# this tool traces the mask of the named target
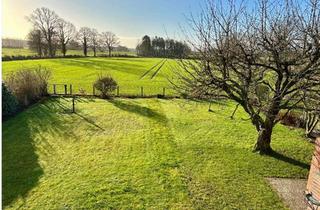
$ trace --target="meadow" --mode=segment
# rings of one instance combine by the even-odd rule
[[[251,151],[258,135],[250,122],[242,119],[249,117],[240,108],[233,120],[229,119],[235,104],[227,101],[218,101],[213,103],[211,108],[214,112],[208,112],[208,103],[201,101],[191,101],[180,99],[116,99],[110,100],[78,98],[76,102],[76,113],[71,113],[71,100],[66,98],[51,98],[35,105],[3,123],[3,158],[2,162],[3,186],[3,197],[2,204],[5,209],[266,209],[288,209],[268,184],[264,177],[279,177],[306,178],[313,147],[303,139],[303,130],[289,128],[279,124],[275,128],[272,145],[276,152],[271,156],[263,156]]]
[[[93,94],[92,86],[99,74],[110,75],[116,80],[120,88],[120,94],[133,95],[140,95],[142,86],[145,95],[154,95],[163,93],[163,88],[166,88],[166,94],[169,95],[174,93],[168,80],[173,78],[172,69],[177,67],[177,61],[170,59],[166,60],[163,66],[159,69],[158,64],[164,63],[164,59],[158,58],[119,58],[115,57],[109,58],[102,57],[98,58],[89,57],[85,58],[61,58],[53,59],[31,60],[15,61],[3,62],[2,66],[4,80],[7,75],[21,69],[29,69],[34,67],[41,66],[50,69],[52,72],[49,89],[52,93],[53,83],[73,85],[73,93],[79,93],[80,89],[84,90],[88,94]],[[64,92],[64,86],[57,86],[57,92]]]
[[[214,101],[211,106],[212,112],[208,112],[208,102],[179,99],[131,99],[117,98],[109,100],[78,97],[76,101],[76,113],[71,113],[72,101],[67,98],[50,98],[34,105],[3,123],[3,208],[9,209],[192,209],[288,209],[268,184],[264,177],[306,178],[313,148],[305,139],[303,130],[277,125],[274,132],[272,146],[276,152],[269,156],[262,156],[251,151],[258,135],[248,119],[247,114],[240,108],[233,120],[229,118],[236,104],[229,101]],[[162,94],[163,87],[167,87],[167,94],[175,95],[168,80],[174,77],[172,69],[178,67],[176,60],[155,58],[98,58],[76,58],[12,61],[2,62],[3,75],[4,79],[11,73],[21,69],[30,69],[39,65],[52,70],[50,85],[54,83],[72,84],[74,94],[82,89],[91,94],[93,83],[100,74],[108,74],[115,78],[120,87],[120,93],[136,95],[140,93],[140,87],[144,87],[144,94]],[[57,90],[63,92],[63,88]]]

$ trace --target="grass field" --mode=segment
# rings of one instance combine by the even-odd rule
[[[2,48],[2,56],[15,56],[22,55],[27,56],[32,55],[36,55],[36,53],[29,50],[30,49],[22,48]]]
[[[167,79],[172,77],[172,69],[178,64],[173,60],[168,60],[159,71],[155,68],[142,78],[141,77],[150,69],[163,60],[159,58],[94,58],[91,57],[87,58],[48,59],[38,60],[11,61],[2,63],[3,77],[5,78],[8,73],[16,71],[20,69],[34,67],[39,65],[51,69],[52,73],[52,77],[49,83],[64,83],[73,85],[73,92],[79,92],[80,88],[85,89],[87,93],[92,93],[92,84],[97,78],[99,73],[108,74],[114,77],[120,86],[120,93],[133,94],[140,94],[141,90],[140,87],[143,86],[145,95],[152,94],[159,94],[163,92],[163,87],[167,88],[171,86],[170,85]],[[61,86],[56,88],[61,88],[57,91],[63,91],[63,86]],[[173,92],[167,89],[167,95]],[[50,86],[51,90],[52,92],[52,86]]]
[[[21,55],[25,56],[30,55],[36,55],[36,53],[26,48],[2,48],[2,56],[16,56]],[[67,50],[67,55],[83,55],[83,52],[80,50]],[[134,56],[137,54],[134,52],[118,52],[116,51],[111,53],[116,54],[125,54]],[[99,52],[101,51],[97,52],[97,55],[105,55],[109,53],[107,52]],[[88,54],[88,56],[93,56],[93,51],[89,49]],[[61,51],[57,50],[56,54],[58,55],[62,55]]]
[[[303,139],[303,131],[278,125],[275,129],[272,145],[277,153],[273,156],[264,156],[251,152],[257,135],[250,122],[240,119],[248,117],[242,110],[238,111],[233,121],[229,117],[234,107],[231,102],[221,102],[212,105],[213,112],[207,112],[208,104],[204,102],[187,101],[180,99],[171,100],[151,99],[117,99],[113,100],[87,99],[79,98],[76,104],[77,114],[70,114],[71,103],[69,99],[51,99],[32,107],[3,123],[3,206],[7,209],[265,209],[286,209],[280,199],[267,183],[263,177],[285,177],[306,178],[313,147]]]

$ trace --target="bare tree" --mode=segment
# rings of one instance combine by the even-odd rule
[[[90,28],[89,43],[89,44],[92,48],[94,55],[95,58],[96,56],[96,52],[99,46],[99,34],[97,30],[93,28],[91,30]]]
[[[320,134],[319,131],[320,130],[316,131],[316,128],[320,120],[319,101],[320,95],[320,91],[318,88],[318,92],[311,93],[319,96],[308,97],[312,99],[307,101],[304,101],[304,106],[303,119],[305,127],[305,133],[306,137],[311,138],[315,138]],[[313,101],[314,99],[319,100],[317,101]]]
[[[73,24],[62,19],[60,19],[58,23],[58,30],[59,41],[61,45],[61,51],[64,57],[66,55],[67,49],[67,45],[71,39],[73,39],[75,35],[76,31],[76,29],[74,25]]]
[[[178,88],[182,88],[189,93],[199,93],[203,96],[213,97],[219,89],[219,94],[224,95],[239,104],[248,114],[259,135],[254,149],[262,153],[272,153],[271,138],[274,126],[280,121],[278,113],[282,110],[286,113],[294,109],[310,109],[314,111],[320,109],[320,32],[320,13],[318,0],[304,1],[303,6],[297,5],[295,1],[287,0],[277,0],[270,2],[266,0],[257,1],[256,7],[247,8],[243,2],[217,0],[208,2],[205,12],[198,18],[191,17],[192,33],[187,37],[195,50],[198,58],[192,61],[181,61],[181,66],[185,71],[177,73],[180,79],[180,83],[174,83]],[[306,108],[302,102],[313,104],[312,108]]]
[[[305,133],[306,137],[310,137],[312,138],[316,137],[317,133],[314,134],[313,132],[320,120],[320,116],[319,113],[313,112],[309,112],[305,111],[303,114],[303,117],[305,125]]]
[[[120,43],[118,38],[114,33],[110,32],[103,32],[101,36],[102,41],[104,45],[105,45],[108,50],[109,54],[109,58],[111,55],[111,53],[114,48],[115,47]]]
[[[33,24],[34,28],[40,30],[46,41],[47,41],[49,54],[52,58],[55,54],[55,43],[54,43],[58,25],[59,19],[58,15],[53,11],[47,8],[43,7],[35,9],[33,12],[27,19]]]
[[[77,37],[78,35],[78,38],[83,46],[83,50],[84,56],[87,56],[88,46],[89,39],[91,31],[90,28],[86,27],[81,27],[79,31]]]
[[[41,31],[37,29],[34,29],[30,31],[27,36],[27,41],[29,49],[36,52],[40,58],[42,55],[46,55],[45,52],[46,54],[45,47],[45,43],[44,45],[42,36]]]

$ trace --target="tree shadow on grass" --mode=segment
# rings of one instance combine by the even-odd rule
[[[144,117],[147,117],[157,121],[165,123],[167,120],[166,116],[154,110],[147,107],[142,106],[132,102],[119,100],[115,99],[113,99],[108,101],[118,108],[122,110],[140,115]]]
[[[87,117],[77,112],[75,114],[88,123],[92,125],[102,131],[105,131],[105,129],[96,124],[94,121]]]
[[[62,111],[66,114],[74,114],[76,115],[88,123],[101,130],[102,131],[104,131],[104,129],[95,123],[94,120],[90,119],[91,118],[82,114],[78,111],[77,112],[77,108],[75,109],[75,113],[72,112],[72,107],[71,109],[72,103],[72,99],[59,98],[57,99],[50,99],[55,101],[53,102],[55,103],[51,104],[51,107],[56,107]],[[94,101],[95,100],[88,100],[84,98],[82,98],[78,97],[76,102],[87,103]],[[61,103],[61,100],[65,101],[66,103],[70,104],[70,107],[66,106],[65,103]]]
[[[28,120],[29,116],[20,114],[9,121],[3,124],[3,128],[2,157],[2,204],[3,207],[7,206],[19,197],[24,198],[29,191],[30,190],[37,185],[39,178],[43,175],[43,171],[38,162],[38,156],[35,152],[32,135],[29,127]],[[15,119],[16,125],[11,122]],[[16,128],[21,127],[18,129]]]
[[[87,103],[91,102],[95,102],[95,100],[93,98],[89,97],[85,98],[83,97],[76,97],[75,100],[75,102]]]
[[[276,151],[273,151],[267,155],[274,158],[285,162],[299,167],[305,169],[309,169],[310,167],[310,165],[300,161],[284,155]]]
[[[31,190],[36,187],[40,178],[45,173],[39,163],[39,152],[46,155],[54,154],[54,149],[52,146],[43,135],[44,132],[49,133],[51,135],[62,135],[66,136],[66,124],[57,111],[59,107],[49,99],[41,104],[36,104],[3,123],[2,148],[2,207],[10,206],[16,199],[24,199]],[[74,137],[72,133],[68,133],[69,137]]]

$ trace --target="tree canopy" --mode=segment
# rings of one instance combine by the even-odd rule
[[[137,52],[138,55],[148,57],[157,57],[178,58],[186,58],[191,52],[191,50],[189,46],[184,42],[177,41],[172,39],[165,39],[161,37],[157,37],[157,36],[151,39],[149,36],[145,35],[142,39],[141,43],[138,44],[136,48]]]
[[[283,110],[286,114],[295,109],[308,110],[316,112],[320,112],[320,12],[319,1],[305,1],[302,8],[297,2],[288,0],[279,0],[273,1],[261,0],[256,2],[256,9],[248,8],[243,4],[236,1],[209,1],[206,9],[199,19],[191,18],[191,27],[195,38],[189,40],[196,52],[197,59],[190,61],[182,61],[181,66],[185,71],[177,73],[181,81],[179,86],[189,94],[205,96],[211,98],[218,94],[224,95],[238,103],[248,114],[252,123],[255,127],[259,134],[255,149],[263,153],[271,153],[271,136],[275,124],[279,122],[279,113]]]

